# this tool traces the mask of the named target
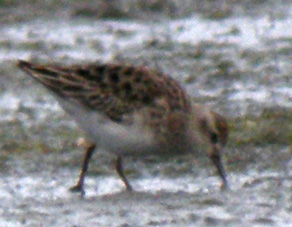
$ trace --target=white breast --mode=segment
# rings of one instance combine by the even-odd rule
[[[76,122],[85,132],[88,140],[98,145],[98,147],[110,152],[117,153],[117,154],[125,152],[143,152],[147,151],[152,152],[155,148],[155,138],[153,133],[150,128],[146,127],[143,123],[143,115],[137,113],[127,117],[131,118],[131,123],[117,123],[111,120],[107,117],[102,114],[95,111],[89,111],[77,104],[63,100],[64,99],[57,98],[60,104],[66,112],[70,114]]]

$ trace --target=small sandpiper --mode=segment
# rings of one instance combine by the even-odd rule
[[[94,152],[98,148],[108,151],[116,155],[116,171],[124,183],[127,190],[131,191],[132,187],[125,176],[122,163],[122,156],[127,154],[140,152],[162,154],[167,152],[176,153],[193,153],[195,156],[199,149],[205,149],[208,155],[216,167],[219,175],[222,180],[222,187],[227,187],[227,180],[221,158],[221,154],[228,137],[228,128],[225,118],[204,105],[192,104],[191,99],[179,83],[171,77],[162,73],[152,70],[146,67],[136,67],[127,65],[109,64],[74,65],[69,67],[49,66],[43,66],[19,60],[17,66],[46,87],[55,97],[64,110],[68,113],[85,132],[86,144],[86,152],[78,182],[71,190],[84,194],[83,185],[89,162]]]

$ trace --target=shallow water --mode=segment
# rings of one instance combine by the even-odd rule
[[[199,164],[200,168],[194,169],[194,174],[190,171],[180,172],[179,176],[174,177],[169,173],[164,173],[168,163],[163,163],[160,167],[160,172],[157,176],[147,173],[149,166],[144,167],[139,178],[130,179],[136,191],[132,193],[125,192],[122,183],[114,176],[88,176],[86,183],[86,195],[83,199],[78,195],[69,193],[68,188],[73,185],[77,170],[71,171],[70,166],[64,167],[56,167],[62,157],[51,155],[52,162],[56,161],[55,165],[46,160],[44,164],[35,164],[35,158],[29,158],[20,161],[12,160],[10,170],[5,176],[1,177],[1,203],[0,208],[2,216],[2,225],[15,226],[37,226],[41,224],[45,226],[86,226],[90,225],[107,226],[122,226],[126,224],[130,226],[158,226],[162,225],[173,226],[196,226],[200,225],[223,226],[242,226],[248,224],[256,226],[277,224],[277,226],[291,224],[291,196],[290,189],[292,185],[291,171],[284,171],[289,168],[289,163],[276,169],[257,170],[253,168],[245,169],[243,173],[229,171],[230,190],[220,192],[218,179],[210,173],[209,169],[205,169]],[[24,166],[29,165],[28,159],[32,161],[29,169]],[[44,166],[43,170],[39,173],[39,166]],[[259,165],[267,165],[257,160]],[[153,163],[155,167],[161,164]]]
[[[291,79],[292,7],[287,5],[285,13],[278,17],[267,12],[255,17],[247,15],[231,16],[221,20],[207,19],[198,15],[185,18],[168,20],[164,19],[149,22],[134,19],[121,21],[80,19],[65,20],[48,19],[28,20],[21,22],[2,24],[0,28],[0,73],[1,79],[0,92],[0,149],[1,153],[0,162],[1,177],[0,182],[0,226],[247,226],[291,226],[292,199],[291,195],[292,179],[290,116],[292,101]],[[83,153],[75,142],[82,134],[46,90],[27,77],[14,66],[16,59],[25,59],[42,63],[58,63],[65,64],[90,62],[94,61],[131,63],[136,65],[143,64],[172,75],[181,82],[196,101],[206,103],[229,118],[232,131],[229,142],[225,150],[225,159],[230,187],[227,191],[220,190],[220,181],[208,159],[202,155],[191,157],[125,157],[126,173],[135,189],[135,193],[127,193],[113,169],[113,159],[110,155],[97,152],[92,162],[86,182],[86,194],[84,198],[67,190],[77,179]],[[267,110],[272,110],[267,121],[261,121]],[[263,128],[259,134],[252,133]],[[282,125],[276,126],[283,119]]]

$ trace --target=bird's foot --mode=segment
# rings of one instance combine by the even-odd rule
[[[82,185],[77,184],[77,185],[74,186],[69,189],[69,191],[76,193],[80,193],[83,197],[85,194],[85,192]]]

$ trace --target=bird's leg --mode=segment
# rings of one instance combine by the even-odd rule
[[[133,191],[132,187],[126,178],[124,174],[122,163],[122,159],[121,156],[117,156],[116,163],[116,170],[118,174],[121,178],[126,187],[127,191]]]
[[[86,145],[86,152],[85,157],[83,161],[82,167],[77,184],[69,189],[71,190],[69,191],[74,192],[80,192],[83,196],[85,193],[83,187],[84,183],[85,175],[88,169],[89,162],[93,154],[96,147],[96,145],[91,143]]]
[[[212,154],[214,155],[210,155],[210,158],[216,167],[217,170],[219,175],[220,176],[222,180],[222,184],[221,187],[222,189],[226,189],[228,188],[228,184],[224,168],[222,162],[220,155],[216,154]]]

